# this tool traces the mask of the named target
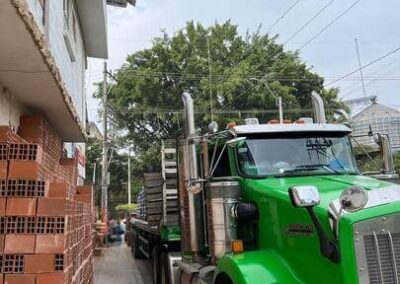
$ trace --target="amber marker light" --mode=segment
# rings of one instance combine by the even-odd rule
[[[244,251],[243,244],[243,240],[233,240],[231,243],[232,252],[235,253],[242,253]]]
[[[235,127],[236,125],[236,123],[235,122],[231,122],[227,124],[227,129],[231,129]]]

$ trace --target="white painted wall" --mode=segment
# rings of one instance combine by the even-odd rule
[[[10,92],[0,85],[0,125],[6,125],[11,126],[14,130],[18,130],[20,119],[21,114],[28,114],[22,105],[16,99]]]
[[[47,27],[43,26],[43,11],[39,0],[27,0],[30,9],[38,25],[41,29],[43,33],[49,35],[47,40],[49,49],[53,56],[61,72],[62,77],[68,92],[72,99],[75,107],[80,117],[81,122],[84,123],[86,119],[85,103],[86,99],[85,88],[85,80],[86,56],[82,34],[82,30],[79,24],[78,14],[75,7],[72,8],[76,16],[76,36],[75,40],[71,28],[67,31],[63,8],[63,0],[47,0],[48,16]],[[66,34],[70,43],[73,58],[72,60],[64,36]],[[70,1],[73,6],[74,1]],[[72,24],[70,20],[70,28]]]
[[[38,25],[44,34],[44,26],[42,22],[43,20],[43,10],[41,5],[39,1],[37,0],[27,0],[27,2],[31,12],[33,15]]]

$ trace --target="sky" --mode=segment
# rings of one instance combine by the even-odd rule
[[[137,0],[136,7],[120,8],[108,7],[108,32],[109,52],[108,67],[112,70],[118,69],[125,61],[127,55],[151,46],[151,40],[164,30],[171,34],[183,27],[187,21],[193,20],[207,26],[228,20],[237,25],[240,33],[253,32],[261,25],[261,31],[278,36],[278,43],[284,43],[290,39],[285,46],[286,50],[296,50],[300,48],[300,58],[326,79],[326,84],[359,68],[355,42],[357,37],[359,47],[361,67],[400,47],[400,18],[398,14],[400,10],[400,1],[396,0],[251,0],[244,1],[232,0],[204,0],[200,1],[186,0]],[[380,103],[400,110],[400,50],[363,69],[367,96],[377,96]],[[103,60],[90,58],[87,71],[88,113],[91,120],[97,120],[98,103],[90,97],[94,90],[93,83],[102,80]],[[351,77],[334,83],[328,86],[340,87],[340,98],[346,100],[363,96],[360,73],[356,72]],[[310,22],[305,28],[299,31],[307,22]],[[290,37],[297,32],[296,37]]]

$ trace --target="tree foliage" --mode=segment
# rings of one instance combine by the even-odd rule
[[[310,96],[312,91],[317,91],[323,96],[328,112],[328,117],[332,117],[334,109],[345,107],[337,99],[338,89],[323,89],[324,78],[312,71],[296,52],[286,51],[282,45],[276,43],[276,37],[261,33],[260,30],[242,35],[238,31],[237,26],[228,21],[221,24],[217,23],[207,28],[198,23],[188,22],[186,26],[172,35],[163,32],[161,37],[155,38],[151,47],[135,52],[128,56],[126,63],[114,73],[115,81],[111,88],[109,98],[112,109],[116,112],[119,127],[127,130],[125,138],[135,145],[135,151],[139,158],[137,162],[142,165],[156,164],[159,160],[158,153],[161,138],[175,138],[183,133],[182,106],[181,96],[183,92],[189,92],[193,97],[197,113],[196,118],[197,126],[204,129],[211,120],[210,109],[211,102],[214,110],[214,119],[223,127],[227,122],[240,120],[247,116],[259,118],[261,122],[278,117],[277,113],[273,114],[258,111],[268,109],[276,109],[276,101],[274,96],[281,96],[284,102],[285,118],[297,118],[301,116],[310,116],[311,101]],[[252,113],[245,112],[253,109]],[[210,90],[212,97],[210,104]]]
[[[127,192],[128,188],[127,153],[117,153],[119,152],[114,150],[109,168],[110,176],[110,183],[108,188],[109,194],[109,207],[110,215],[115,217],[117,216],[116,207],[118,205],[127,203],[128,194]],[[102,167],[101,163],[102,151],[102,141],[91,138],[87,141],[86,150],[87,163],[86,166],[86,183],[93,183],[93,175],[95,166],[96,164],[95,183],[94,182],[96,206],[100,206],[101,178]],[[132,190],[131,194],[134,203],[137,192],[141,189],[141,175],[144,170],[141,162],[134,158],[132,158],[132,175],[131,186]]]

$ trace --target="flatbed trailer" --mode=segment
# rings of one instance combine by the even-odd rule
[[[180,254],[181,239],[180,238],[180,229],[178,226],[172,227],[162,226],[158,227],[149,225],[148,222],[135,218],[131,218],[129,228],[131,250],[133,255],[137,259],[149,259],[152,261],[153,273],[153,283],[160,283],[161,279],[160,276],[167,272],[161,272],[163,267],[165,267],[164,263],[167,261],[167,255],[169,255],[168,259],[172,259],[175,261],[170,263],[171,267],[168,271],[175,274],[176,270],[173,266],[175,262],[181,259]],[[173,274],[171,277],[175,277]]]

